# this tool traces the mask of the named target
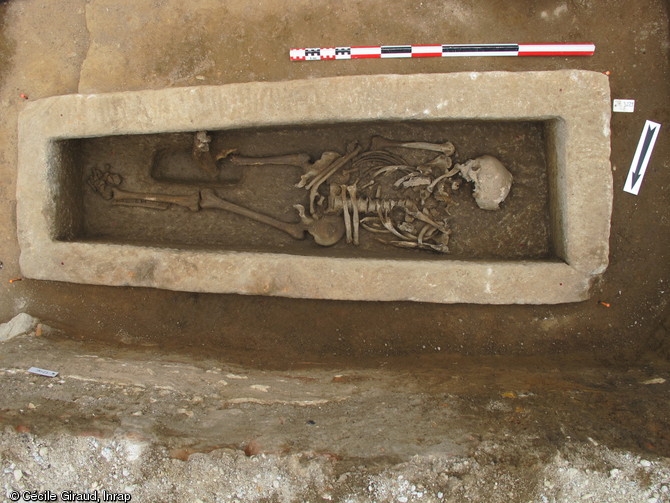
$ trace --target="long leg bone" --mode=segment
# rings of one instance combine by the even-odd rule
[[[221,198],[211,189],[202,189],[200,193],[200,207],[204,209],[218,209],[231,212],[268,225],[282,231],[299,240],[304,239],[306,231],[313,236],[316,243],[327,247],[335,244],[344,236],[344,229],[340,218],[332,216],[327,216],[317,220],[305,216],[303,208],[301,222],[293,223],[284,222],[254,211]]]
[[[175,195],[159,194],[127,191],[117,188],[112,188],[112,200],[113,204],[136,206],[158,209],[166,209],[171,205],[177,205],[187,208],[192,211],[198,211],[199,207],[199,193],[187,195]]]
[[[397,147],[425,150],[439,152],[448,156],[452,155],[455,151],[454,145],[450,142],[446,142],[441,144],[437,144],[425,142],[406,142],[387,139],[380,136],[374,136],[371,141],[371,149],[377,150],[382,148]]]
[[[136,207],[163,211],[168,209],[171,205],[168,203],[158,202],[143,200],[116,200],[111,202],[115,206],[121,206]]]
[[[220,209],[269,225],[290,235],[296,239],[304,239],[305,226],[300,223],[296,224],[283,222],[263,214],[254,211],[226,200],[217,196],[215,192],[211,189],[204,189],[200,191],[201,200],[199,205],[204,209]]]

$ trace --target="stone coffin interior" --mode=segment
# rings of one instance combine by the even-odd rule
[[[107,169],[122,176],[124,190],[175,195],[192,194],[205,187],[211,187],[223,198],[287,222],[298,221],[294,203],[307,204],[307,192],[295,186],[303,172],[301,168],[287,165],[239,166],[225,160],[219,161],[217,175],[206,173],[190,155],[194,132],[114,136],[61,140],[56,147],[60,150],[63,195],[58,202],[55,240],[70,242],[112,243],[171,248],[280,253],[339,257],[386,258],[409,260],[489,259],[510,260],[559,260],[552,238],[552,225],[560,225],[560,217],[552,214],[548,161],[552,160],[550,139],[556,120],[541,121],[421,121],[371,122],[300,126],[283,126],[211,131],[213,153],[234,147],[241,155],[260,157],[306,152],[314,161],[327,149],[343,154],[346,143],[355,140],[365,147],[375,135],[403,141],[453,142],[457,150],[452,157],[455,163],[486,154],[498,157],[514,176],[512,190],[498,211],[488,211],[478,208],[472,195],[473,183],[464,183],[455,191],[447,183],[447,190],[452,200],[448,205],[451,234],[448,254],[399,248],[382,243],[379,235],[361,230],[361,241],[358,247],[341,241],[333,247],[320,247],[309,237],[299,241],[278,230],[250,219],[220,210],[202,210],[195,212],[176,206],[163,210],[114,205],[100,197],[86,183],[94,167]],[[391,147],[392,152],[415,164],[434,157],[434,153]]]

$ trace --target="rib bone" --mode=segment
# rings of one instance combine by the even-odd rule
[[[332,165],[328,167],[326,171],[312,180],[306,187],[306,189],[310,190],[309,196],[310,208],[310,213],[314,215],[314,204],[319,186],[323,183],[343,166],[348,162],[359,154],[361,150],[361,146],[356,145],[354,149],[346,155],[336,160]]]

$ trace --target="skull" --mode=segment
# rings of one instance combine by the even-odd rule
[[[478,206],[482,209],[487,210],[495,210],[499,209],[499,205],[507,196],[510,190],[513,178],[511,174],[496,157],[485,155],[467,161],[463,164],[456,164],[456,166],[465,180],[474,182],[475,186],[473,194]]]

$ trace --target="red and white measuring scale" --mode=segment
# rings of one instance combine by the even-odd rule
[[[593,55],[595,48],[594,44],[581,43],[579,44],[498,44],[410,45],[376,46],[350,47],[295,48],[290,50],[290,60],[295,61],[376,58],[409,58],[432,57],[503,56],[584,56]]]

